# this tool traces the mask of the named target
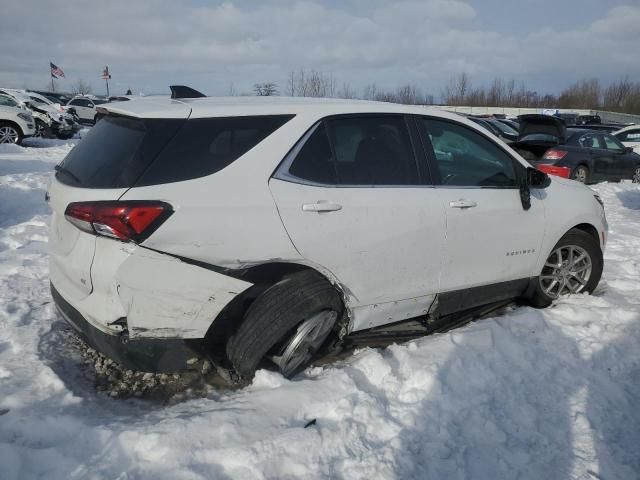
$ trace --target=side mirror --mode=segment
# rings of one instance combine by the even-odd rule
[[[632,148],[634,147],[626,146],[623,149],[622,153],[625,154],[632,153],[634,149]]]
[[[527,167],[527,185],[533,188],[545,188],[549,186],[551,182],[550,178],[547,174],[532,167]]]

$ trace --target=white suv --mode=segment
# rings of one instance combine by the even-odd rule
[[[93,124],[96,120],[96,107],[105,103],[107,103],[107,100],[86,96],[76,96],[67,103],[67,110],[73,108],[80,122]]]
[[[9,96],[0,94],[0,144],[8,143],[21,144],[22,140],[35,134],[35,121],[31,113],[19,107],[18,103],[14,99]]]
[[[57,167],[48,193],[54,214],[50,236],[50,271],[53,296],[63,316],[96,348],[129,368],[151,371],[181,371],[196,351],[248,379],[263,362],[274,364],[288,377],[309,364],[318,350],[365,331],[413,318],[427,326],[459,312],[506,299],[523,298],[540,308],[564,293],[592,292],[601,277],[607,225],[602,204],[592,190],[574,181],[550,177],[534,169],[503,142],[466,119],[439,110],[375,102],[273,98],[148,98],[101,106],[105,116]]]

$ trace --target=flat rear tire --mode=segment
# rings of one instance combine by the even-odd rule
[[[336,290],[325,278],[313,271],[302,271],[286,277],[263,292],[251,305],[246,312],[239,328],[227,343],[226,350],[227,356],[237,373],[246,380],[251,379],[259,365],[269,360],[287,378],[292,377],[311,364],[317,353],[327,342],[333,334],[335,325],[342,315],[343,307],[341,298]]]

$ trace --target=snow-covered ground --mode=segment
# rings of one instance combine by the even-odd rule
[[[252,386],[233,392],[210,391],[208,396],[165,405],[143,400],[115,400],[95,390],[90,374],[68,338],[68,330],[54,312],[48,289],[46,250],[48,210],[43,198],[48,174],[73,144],[57,141],[30,142],[30,147],[0,146],[0,479],[54,479],[98,478],[111,479],[340,478],[531,479],[640,479],[640,187],[629,183],[596,186],[604,200],[610,223],[610,240],[606,251],[604,278],[595,295],[570,297],[543,311],[523,307],[461,329],[380,350],[364,349],[336,365],[313,368],[292,382],[272,372],[259,372]],[[303,428],[313,418],[317,424]]]

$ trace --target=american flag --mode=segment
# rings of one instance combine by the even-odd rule
[[[50,61],[51,74],[52,78],[65,78],[65,75],[61,68],[60,68],[51,62]]]

